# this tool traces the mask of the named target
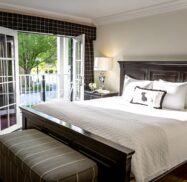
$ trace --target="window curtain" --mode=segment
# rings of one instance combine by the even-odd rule
[[[43,33],[47,33],[56,35],[77,36],[81,34],[85,34],[86,38],[85,47],[85,85],[86,89],[88,87],[88,83],[93,82],[94,78],[93,66],[94,62],[94,50],[93,41],[96,40],[96,27],[79,24],[68,22],[56,20],[45,18],[20,14],[14,13],[4,12],[0,12],[0,26],[16,30]]]
[[[89,83],[93,83],[94,81],[94,69],[93,71],[94,63],[94,50],[93,41],[88,39],[86,39],[85,44],[85,89],[86,89],[90,88],[88,86]]]

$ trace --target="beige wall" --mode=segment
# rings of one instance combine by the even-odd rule
[[[156,60],[158,61],[167,60],[165,61],[174,60],[187,60],[187,10],[183,10],[161,15],[154,16],[123,22],[97,26],[97,39],[95,43],[95,56],[104,56],[113,57],[113,70],[107,73],[106,84],[106,88],[111,90],[118,91],[119,89],[119,66],[117,63],[118,60],[152,61]],[[95,75],[95,80],[97,80],[97,72]]]

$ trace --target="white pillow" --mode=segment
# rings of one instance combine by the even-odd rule
[[[127,75],[125,75],[124,84],[122,96],[125,100],[125,101],[130,102],[132,99],[134,91],[136,86],[138,86],[142,88],[146,88],[151,89],[152,87],[153,81],[145,80],[140,80],[134,79],[130,77]]]
[[[153,85],[153,89],[164,90],[167,92],[167,93],[164,99],[163,104],[163,108],[167,108],[171,109],[182,110],[185,108],[185,104],[187,89],[187,82],[178,83],[174,82],[170,82],[162,80],[158,80],[160,81],[154,81]]]
[[[142,88],[137,86],[135,89],[133,99],[132,97],[131,103],[135,104],[139,104],[147,106],[158,109],[161,109],[162,108],[162,104],[165,94],[166,96],[166,91],[159,90],[149,89]]]

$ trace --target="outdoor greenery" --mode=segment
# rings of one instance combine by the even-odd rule
[[[37,73],[42,70],[43,71],[47,70],[45,69],[47,68],[56,69],[57,55],[57,40],[56,36],[42,35],[38,34],[24,33],[19,33],[18,36],[19,56],[19,65],[23,70],[25,75],[26,74],[30,74],[32,69],[34,69]]]

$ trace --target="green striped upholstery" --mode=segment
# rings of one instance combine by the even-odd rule
[[[49,136],[37,130],[31,129],[29,130],[20,131],[5,135],[0,136],[0,177],[3,178],[4,182],[53,182],[62,182],[93,182],[97,181],[97,164],[83,155],[60,142]]]

